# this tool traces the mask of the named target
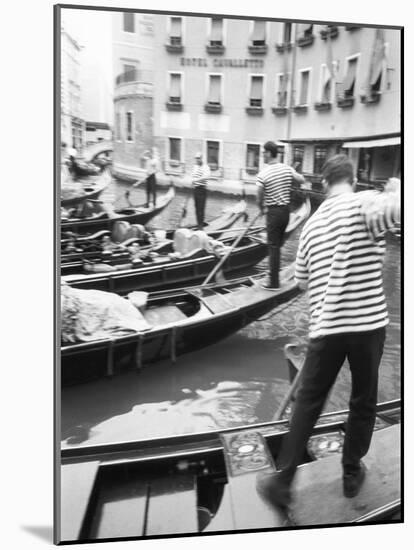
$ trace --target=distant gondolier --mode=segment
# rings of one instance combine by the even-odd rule
[[[146,195],[147,199],[146,203],[146,207],[150,207],[151,203],[155,206],[156,204],[157,188],[156,174],[158,171],[158,163],[155,157],[148,151],[143,155],[146,160],[146,176],[144,180],[146,187]],[[132,187],[137,187],[140,185],[141,181],[134,183]]]
[[[310,308],[309,344],[290,423],[290,432],[284,440],[278,460],[278,473],[258,478],[258,493],[275,506],[286,508],[291,500],[291,484],[311,433],[344,361],[348,358],[352,379],[350,406],[342,454],[343,492],[345,497],[357,496],[365,476],[365,467],[361,461],[368,451],[375,423],[379,367],[385,339],[385,326],[389,323],[383,287],[382,272],[385,247],[384,233],[399,224],[400,215],[400,196],[394,185],[383,193],[372,191],[354,192],[355,182],[353,165],[346,155],[336,155],[327,161],[323,169],[324,183],[327,188],[327,198],[305,225],[299,241],[295,277],[300,287],[308,289]]]
[[[263,212],[266,206],[266,215],[267,233],[269,253],[269,279],[268,283],[264,285],[268,288],[279,288],[280,252],[284,234],[289,221],[291,187],[293,181],[301,185],[305,183],[305,178],[288,165],[278,162],[277,158],[278,150],[277,146],[273,141],[269,141],[264,144],[264,162],[268,165],[261,170],[257,177],[259,209]]]
[[[196,216],[198,229],[202,230],[204,227],[204,218],[207,193],[207,185],[210,174],[210,169],[208,165],[203,162],[203,158],[201,153],[197,153],[195,156],[195,165],[192,174],[192,182]]]

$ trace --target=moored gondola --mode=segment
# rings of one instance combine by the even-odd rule
[[[92,288],[114,292],[125,293],[134,290],[159,290],[202,282],[211,271],[235,239],[228,237],[217,242],[218,246],[214,251],[203,248],[195,248],[186,254],[177,256],[174,250],[172,240],[141,251],[141,259],[132,262],[128,250],[111,255],[113,264],[100,261],[84,263],[79,265],[67,264],[62,265],[62,274],[78,270],[84,266],[84,273],[76,273],[63,276],[63,281],[77,288]],[[265,240],[257,236],[246,235],[236,248],[232,252],[222,268],[222,272],[227,275],[252,267],[261,261],[267,254],[267,246]]]
[[[71,263],[82,260],[95,258],[102,250],[102,246],[104,238],[110,238],[112,243],[116,245],[131,244],[134,238],[141,246],[150,245],[150,236],[153,236],[153,232],[149,230],[142,232],[143,228],[135,224],[131,224],[125,221],[113,223],[112,231],[106,230],[95,232],[93,234],[79,235],[71,231],[62,231],[61,248],[61,264],[69,262]],[[216,240],[225,231],[228,236],[233,234],[227,230],[231,228],[238,222],[245,220],[247,217],[246,210],[247,206],[245,200],[239,200],[234,204],[226,208],[217,216],[208,222],[204,228],[204,232]],[[175,231],[173,228],[165,231],[165,239],[172,239]]]
[[[152,248],[144,249],[139,260],[133,263],[127,249],[118,249],[117,253],[107,256],[100,254],[101,258],[95,262],[86,264],[79,261],[75,261],[62,264],[61,269],[65,282],[79,288],[93,288],[124,293],[133,290],[143,289],[148,290],[159,290],[185,284],[196,284],[202,281],[208,275],[237,236],[241,229],[224,233],[221,243],[224,245],[221,252],[197,248],[193,249],[186,254],[178,256],[174,253],[173,242],[168,240]],[[226,275],[233,274],[257,264],[267,255],[267,247],[264,238],[253,234],[248,233],[231,253],[222,268],[222,273]],[[286,239],[307,218],[310,212],[309,199],[291,214],[291,218],[286,232]],[[90,273],[78,273],[82,268]],[[89,252],[90,257],[95,253]]]
[[[132,224],[140,224],[145,225],[151,219],[163,211],[173,199],[175,195],[174,187],[172,185],[167,192],[158,198],[155,206],[148,207],[144,206],[131,207],[120,209],[115,209],[103,203],[92,203],[94,212],[90,213],[84,217],[78,217],[72,216],[61,219],[61,232],[68,231],[81,234],[111,229],[115,221],[127,221]]]
[[[93,200],[97,199],[109,184],[111,179],[110,172],[105,169],[99,176],[93,177],[80,181],[74,183],[77,189],[73,189],[70,184],[66,184],[62,183],[61,196],[61,206],[66,208],[74,206],[87,200]]]
[[[62,326],[66,327],[61,350],[61,380],[63,385],[75,384],[104,376],[110,376],[132,368],[139,369],[144,365],[169,356],[173,362],[179,354],[202,348],[229,336],[270,311],[298,295],[300,291],[293,280],[293,266],[289,266],[282,274],[282,288],[275,290],[264,289],[254,278],[244,278],[222,284],[216,284],[154,293],[149,295],[145,308],[138,305],[139,311],[131,310],[131,304],[142,299],[142,293],[132,294],[130,301],[115,295],[94,290],[64,289],[68,294],[68,306],[62,314]],[[93,301],[91,315],[87,307],[83,312],[78,305],[85,296]],[[115,319],[108,317],[112,310],[119,317]]]
[[[261,499],[256,490],[257,475],[274,471],[282,439],[290,428],[287,419],[242,427],[149,440],[69,447],[62,450],[61,487],[62,499],[60,541],[82,542],[131,537],[137,538],[191,534],[206,534],[261,529],[279,529],[294,526],[318,526],[399,521],[401,503],[400,458],[400,400],[378,404],[375,429],[370,449],[364,460],[368,470],[366,479],[359,495],[349,500],[342,495],[341,451],[348,411],[338,411],[321,415],[302,459],[294,489],[294,503],[289,514],[272,508]]]

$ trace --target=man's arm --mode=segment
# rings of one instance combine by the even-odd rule
[[[257,193],[257,201],[259,209],[262,214],[264,213],[264,188],[262,184],[258,183],[257,184],[258,188]]]
[[[305,183],[305,179],[303,175],[298,173],[295,169],[291,168],[292,173],[292,177],[295,183],[299,184],[300,186]]]
[[[365,222],[371,235],[375,239],[382,237],[388,231],[399,228],[400,222],[401,204],[400,193],[385,191],[381,193],[369,192],[365,195],[361,194],[362,203],[361,207]]]
[[[299,243],[296,258],[295,269],[295,273],[294,278],[299,287],[303,290],[307,290],[309,275],[308,268],[304,250],[303,241],[301,236]]]
[[[292,168],[291,167],[292,173],[292,177],[294,182],[299,185],[301,189],[310,190],[312,189],[312,184],[308,181],[306,181],[304,176]]]

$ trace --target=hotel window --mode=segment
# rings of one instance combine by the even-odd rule
[[[314,174],[321,174],[322,172],[323,165],[324,165],[327,159],[327,148],[325,147],[319,146],[315,146],[314,151],[314,168],[313,170]]]
[[[124,32],[128,32],[133,33],[135,32],[135,22],[134,18],[135,14],[133,13],[124,12],[123,15],[123,28]]]
[[[385,33],[384,29],[376,29],[375,38],[371,55],[368,78],[368,87],[367,91],[369,96],[379,95],[381,88],[381,84],[384,67],[384,63],[386,59],[386,55],[387,45],[385,41]]]
[[[182,18],[180,17],[171,17],[170,20],[170,45],[175,46],[181,46],[182,44]]]
[[[287,107],[288,99],[288,74],[279,74],[277,78],[278,78],[277,82],[278,82],[276,102],[278,107]]]
[[[303,165],[304,153],[305,149],[304,146],[294,146],[293,151],[293,167],[297,172],[301,173],[303,169]]]
[[[353,58],[348,60],[347,72],[343,84],[343,96],[346,98],[354,96],[354,92],[356,76],[357,64],[358,58]]]
[[[290,23],[286,23],[284,24],[283,33],[283,43],[289,43],[291,42],[292,28],[292,24]]]
[[[210,105],[221,105],[221,84],[222,80],[221,75],[209,75],[209,87],[207,103]]]
[[[250,93],[249,104],[250,107],[262,107],[263,99],[263,83],[264,79],[263,76],[252,76],[251,79]]]
[[[126,141],[132,142],[133,140],[133,112],[129,110],[126,114]]]
[[[299,105],[307,105],[308,103],[309,86],[310,74],[310,70],[303,70],[302,72],[301,70],[300,88]]]
[[[171,73],[170,76],[169,100],[169,102],[174,103],[180,104],[182,101],[181,83],[182,81],[180,73]]]
[[[254,21],[253,31],[252,38],[252,45],[255,46],[264,46],[266,43],[266,21],[261,20],[259,21]]]
[[[320,99],[321,103],[327,103],[331,102],[332,90],[332,76],[326,64],[321,66],[321,88]]]
[[[129,64],[123,64],[123,82],[132,82],[137,80],[137,70],[135,65]]]
[[[172,161],[177,162],[177,163],[181,161],[181,138],[169,138],[169,160]]]
[[[211,31],[210,38],[209,42],[210,46],[223,46],[223,18],[211,18]]]
[[[260,144],[247,144],[246,153],[246,170],[251,173],[255,173],[259,171],[260,153]]]
[[[207,149],[207,163],[209,166],[211,170],[217,170],[219,166],[220,141],[207,141],[206,147]]]

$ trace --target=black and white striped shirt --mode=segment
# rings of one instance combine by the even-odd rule
[[[288,205],[290,202],[290,196],[293,179],[293,172],[292,168],[285,164],[276,162],[271,162],[264,168],[260,172],[257,177],[257,185],[263,187],[264,189],[265,202],[266,206],[281,205]]]
[[[196,165],[193,167],[192,176],[192,181],[195,180],[202,180],[195,183],[193,181],[193,186],[196,187],[206,187],[210,176],[210,169],[208,165],[207,164],[204,164],[200,165]]]
[[[382,270],[385,247],[384,232],[396,226],[400,219],[400,195],[370,191],[364,191],[359,193],[347,192],[328,198],[305,224],[300,239],[297,253],[295,279],[300,283],[307,283],[310,303],[310,324],[309,337],[314,338],[332,334],[369,331],[385,326],[389,322],[383,288]]]

